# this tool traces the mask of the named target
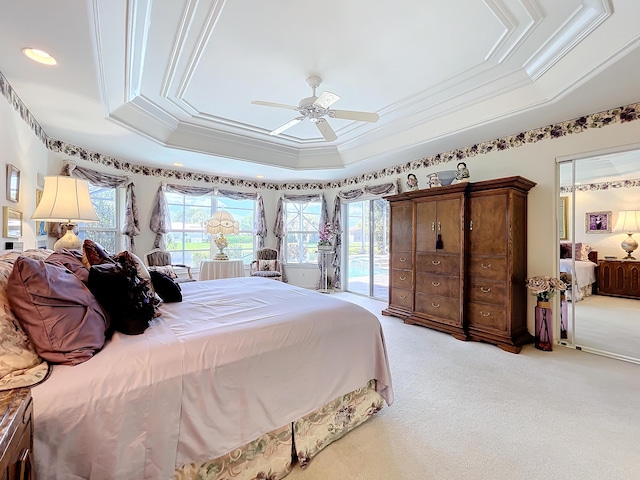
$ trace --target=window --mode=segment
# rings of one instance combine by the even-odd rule
[[[216,210],[223,209],[227,211],[239,222],[240,230],[239,235],[228,235],[229,246],[224,250],[231,259],[242,259],[247,266],[253,259],[255,248],[255,235],[253,229],[255,216],[256,200],[236,200],[228,198],[211,196],[192,196],[168,192],[166,196],[171,220],[171,228],[165,239],[168,251],[172,254],[172,263],[183,263],[195,268],[199,267],[201,261],[212,258],[218,250],[211,240],[211,236],[204,231],[204,223],[211,218]]]
[[[314,263],[318,260],[316,251],[317,247],[321,210],[321,201],[309,202],[298,202],[285,200],[285,220],[287,234],[285,247],[286,261],[290,264]]]
[[[97,223],[88,223],[82,222],[78,224],[78,237],[83,240],[90,239],[102,245],[107,251],[115,253],[119,251],[117,239],[118,233],[117,219],[119,218],[118,188],[103,187],[95,186],[89,183],[89,191],[92,203],[99,219]]]

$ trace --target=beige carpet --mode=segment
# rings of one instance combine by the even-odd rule
[[[378,415],[320,453],[304,471],[296,467],[286,480],[345,480],[349,479],[386,480],[422,480],[433,479],[470,480],[615,479],[640,480],[640,366],[563,347],[545,353],[527,345],[519,355],[507,353],[492,345],[459,341],[450,336],[422,327],[405,325],[398,318],[379,316],[384,303],[344,293],[335,296],[363,304],[381,318],[388,349],[396,399],[393,405],[382,410]]]
[[[576,315],[575,344],[587,348],[591,348],[614,354],[637,359],[640,363],[640,300],[600,295],[592,295],[575,304]],[[574,306],[569,302],[569,310]]]

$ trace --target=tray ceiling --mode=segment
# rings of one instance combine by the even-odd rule
[[[429,2],[403,0],[372,6],[371,2],[328,0],[320,3],[307,0],[259,1],[174,0],[167,2],[112,0],[87,0],[83,2],[21,0],[0,5],[0,69],[50,137],[138,164],[249,178],[259,175],[273,181],[338,179],[640,100],[637,87],[640,76],[640,3],[635,0],[504,0]],[[253,99],[291,105],[312,94],[305,80],[312,74],[323,78],[317,92],[330,91],[342,97],[331,108],[375,112],[381,117],[377,124],[326,118],[339,138],[327,143],[308,119],[273,137],[268,133],[298,115],[293,110],[252,105]],[[58,59],[56,67],[45,67],[28,60],[20,51],[25,47],[42,48]]]

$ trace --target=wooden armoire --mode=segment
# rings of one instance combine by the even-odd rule
[[[391,218],[389,306],[381,313],[401,317],[406,323],[422,325],[448,333],[461,340],[474,340],[492,343],[509,352],[518,353],[524,345],[534,339],[527,329],[526,315],[527,225],[527,194],[535,183],[522,177],[517,176],[486,181],[460,184],[406,192],[385,198],[390,201]]]

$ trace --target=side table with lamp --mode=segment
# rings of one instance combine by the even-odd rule
[[[235,235],[239,234],[239,222],[235,220],[229,212],[223,210],[219,210],[205,223],[205,232],[213,236],[213,241],[219,251],[215,256],[213,260],[203,260],[200,265],[200,269],[199,280],[208,280],[224,278],[240,277],[244,276],[244,265],[243,260],[230,260],[224,249],[228,247],[228,241],[225,235]]]

